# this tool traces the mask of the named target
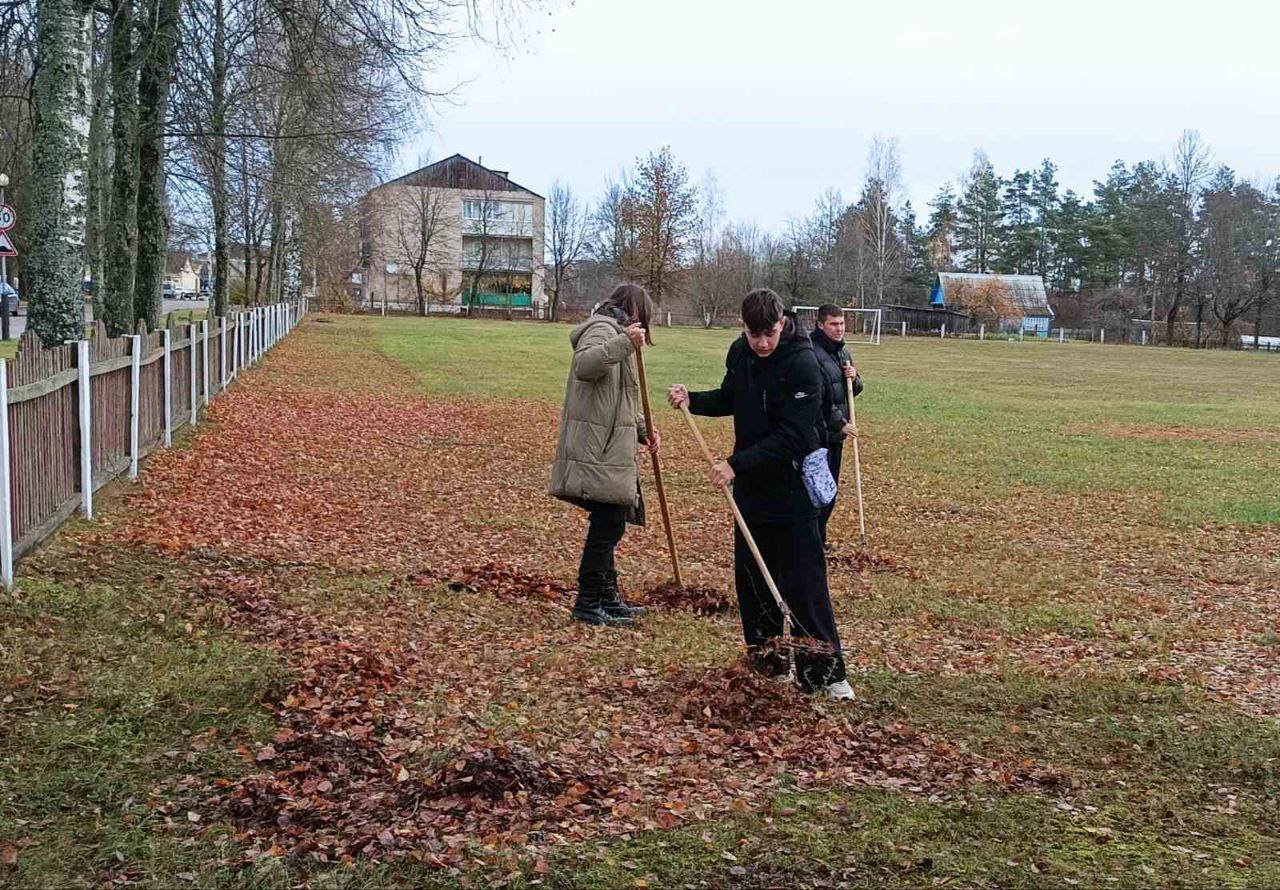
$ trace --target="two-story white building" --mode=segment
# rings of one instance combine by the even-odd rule
[[[544,198],[511,180],[506,171],[492,170],[458,154],[370,189],[363,199],[361,218],[360,285],[362,305],[375,309],[384,304],[394,308],[424,311],[464,311],[470,307],[519,309],[542,313],[546,304],[543,282]]]

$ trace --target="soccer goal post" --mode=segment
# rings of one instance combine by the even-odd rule
[[[846,338],[875,345],[880,345],[881,331],[882,309],[842,308],[846,321]],[[807,330],[813,330],[817,325],[818,306],[794,306],[794,310],[798,320],[802,322]]]

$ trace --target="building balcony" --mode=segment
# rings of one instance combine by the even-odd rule
[[[484,261],[484,273],[518,272],[529,273],[533,271],[533,262],[531,257],[510,257],[499,251],[490,254]],[[463,255],[461,267],[464,271],[475,271],[479,269],[481,264],[479,257],[474,255]]]
[[[533,227],[530,221],[513,219],[491,219],[486,223],[482,220],[463,218],[461,229],[464,236],[511,237],[533,238]]]

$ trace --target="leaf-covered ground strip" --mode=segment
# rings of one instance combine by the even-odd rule
[[[583,516],[544,495],[568,353],[567,328],[523,323],[355,319],[314,317],[216,405],[191,438],[148,463],[140,485],[118,488],[95,523],[76,523],[28,563],[0,627],[0,880],[23,884],[294,886],[515,883],[560,886],[982,885],[1269,886],[1279,881],[1280,529],[1275,522],[1279,365],[1263,357],[1047,344],[893,341],[856,351],[870,386],[859,404],[872,550],[859,553],[851,497],[837,508],[829,576],[860,702],[852,707],[809,701],[740,668],[728,520],[688,435],[663,408],[664,468],[688,592],[672,587],[661,524],[629,532],[620,553],[627,593],[653,610],[639,630],[601,631],[568,621]],[[661,330],[648,367],[656,404],[668,383],[715,383],[730,332]],[[728,448],[728,423],[702,422],[713,448]]]

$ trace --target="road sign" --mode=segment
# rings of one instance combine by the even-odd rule
[[[0,232],[8,231],[16,225],[17,220],[17,216],[16,212],[12,206],[4,204],[0,204]]]
[[[12,241],[7,232],[0,231],[0,257],[17,257],[17,252]]]

